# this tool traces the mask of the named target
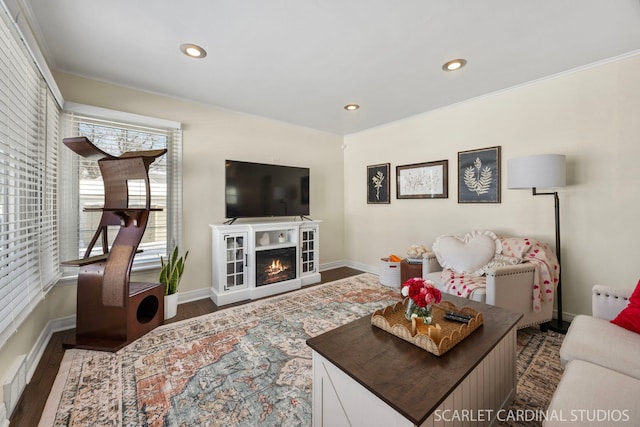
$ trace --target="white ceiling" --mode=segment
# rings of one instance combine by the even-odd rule
[[[26,15],[51,69],[343,135],[351,133],[640,50],[640,0],[234,0],[22,0]],[[203,46],[209,54],[205,59],[192,59],[179,52],[180,44],[193,43]],[[456,58],[467,58],[468,66],[456,72],[443,72],[440,66],[447,61]],[[362,106],[357,112],[347,112],[341,107],[353,102]]]

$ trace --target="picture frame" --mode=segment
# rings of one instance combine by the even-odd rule
[[[396,195],[397,199],[425,199],[448,198],[448,160],[435,161],[398,166],[396,168],[396,180],[397,190]]]
[[[385,163],[383,164],[371,165],[367,166],[367,204],[390,204],[390,163]]]
[[[501,203],[501,147],[498,146],[458,152],[458,203]]]

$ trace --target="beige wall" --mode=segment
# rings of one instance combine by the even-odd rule
[[[532,196],[529,190],[506,190],[506,165],[508,159],[524,155],[554,153],[567,155],[568,186],[560,189],[563,277],[563,311],[570,313],[591,313],[590,289],[595,283],[632,288],[640,276],[640,270],[634,264],[640,257],[639,235],[640,198],[640,55],[523,86],[345,137],[345,258],[377,269],[379,258],[393,252],[403,256],[410,243],[431,245],[436,236],[446,233],[464,233],[476,229],[490,229],[500,233],[535,237],[554,244],[554,209],[552,196]],[[457,152],[491,146],[502,146],[502,204],[457,204]],[[429,200],[397,200],[395,187],[395,166],[441,160],[449,160],[449,198]],[[391,162],[392,172],[392,199],[390,205],[366,205],[366,165]]]

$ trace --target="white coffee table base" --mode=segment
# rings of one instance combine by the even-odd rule
[[[446,395],[443,400],[419,427],[444,426],[480,426],[491,425],[499,418],[505,419],[508,415],[504,410],[512,401],[515,395],[517,382],[516,361],[516,329],[514,326],[463,380],[460,384]],[[357,427],[361,426],[410,427],[416,425],[314,350],[313,355],[313,426],[318,427]]]

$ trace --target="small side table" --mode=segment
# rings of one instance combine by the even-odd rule
[[[412,278],[417,277],[422,277],[422,263],[408,263],[405,258],[401,262],[401,284]]]

